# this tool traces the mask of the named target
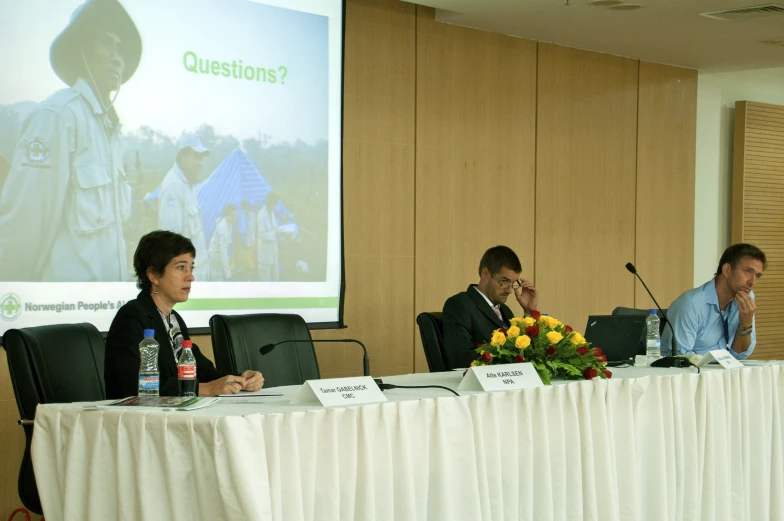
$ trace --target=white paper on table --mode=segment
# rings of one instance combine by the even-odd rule
[[[284,395],[281,393],[268,390],[261,390],[253,392],[245,391],[241,391],[237,394],[220,394],[219,396],[228,398],[233,397],[237,398],[242,397],[279,397]]]
[[[744,367],[742,363],[733,357],[729,351],[725,349],[719,349],[715,350],[709,351],[696,363],[697,367],[702,367],[714,360],[716,361],[726,369],[740,368]]]

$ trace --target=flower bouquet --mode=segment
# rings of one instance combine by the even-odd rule
[[[530,317],[510,319],[510,329],[498,329],[493,332],[490,343],[477,345],[476,351],[480,356],[470,364],[473,366],[531,362],[544,384],[549,385],[553,377],[572,379],[610,378],[613,374],[606,368],[606,359],[600,348],[591,346],[582,335],[553,317],[541,314],[533,309]]]

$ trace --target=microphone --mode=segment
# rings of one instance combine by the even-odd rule
[[[283,344],[297,342],[307,342],[314,343],[318,342],[329,343],[355,343],[360,345],[363,350],[363,364],[364,376],[370,376],[370,372],[369,359],[365,345],[361,342],[355,339],[303,339],[299,340],[295,339],[291,339],[274,343],[266,344],[259,349],[261,355],[267,355],[276,347]]]
[[[656,306],[657,310],[661,313],[667,326],[669,326],[672,334],[672,351],[670,356],[660,358],[649,365],[652,367],[687,367],[693,364],[686,358],[677,356],[676,340],[674,330],[666,315],[645,283],[637,272],[636,267],[629,261],[625,266],[628,271],[637,277],[642,284],[647,293],[651,298]]]

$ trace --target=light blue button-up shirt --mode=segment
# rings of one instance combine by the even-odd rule
[[[131,189],[124,174],[119,123],[106,112],[92,89],[84,79],[79,79],[73,87],[60,90],[36,106],[22,127],[22,133],[14,153],[12,167],[0,197],[0,279],[7,281],[106,282],[130,280],[128,269],[123,223],[131,214]]]
[[[747,350],[736,354],[730,347],[733,342],[739,326],[739,311],[735,302],[731,301],[723,312],[719,309],[719,301],[715,286],[715,278],[703,285],[686,292],[674,301],[667,312],[668,318],[676,333],[677,354],[687,354],[691,353],[702,354],[715,349],[727,349],[737,359],[745,359],[753,352],[756,342],[755,327],[751,334],[751,342]],[[665,327],[661,340],[661,351],[664,356],[670,355],[672,348],[672,334],[669,328]],[[723,321],[727,319],[727,329],[729,338],[725,339]],[[753,291],[749,294],[754,301],[755,297]]]

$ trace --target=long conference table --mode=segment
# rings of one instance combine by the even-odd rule
[[[699,376],[694,369],[617,368],[613,379],[556,383],[552,386],[496,393],[468,392],[456,397],[440,389],[388,390],[386,403],[337,408],[288,404],[299,386],[279,388],[284,396],[249,400],[255,403],[222,402],[195,412],[88,408],[83,404],[59,404],[38,406],[32,448],[36,478],[47,520],[243,520],[450,521],[575,520],[618,521],[655,520],[784,520],[784,366],[773,364],[729,370],[705,367]],[[443,385],[456,389],[462,376],[459,372],[386,377],[385,382],[403,385]]]

